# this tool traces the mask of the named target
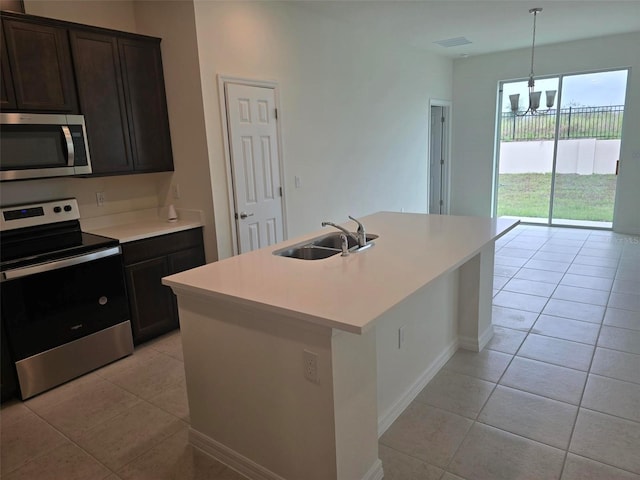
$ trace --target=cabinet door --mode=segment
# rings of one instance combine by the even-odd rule
[[[173,170],[173,164],[161,55],[159,41],[143,39],[119,38],[118,40],[123,76],[134,162],[134,170],[138,172],[164,171]]]
[[[16,396],[18,392],[18,384],[15,364],[12,358],[9,350],[9,346],[4,327],[4,318],[0,322],[0,358],[1,362],[0,381],[0,401],[4,402],[4,401]]]
[[[134,343],[137,344],[178,327],[177,309],[175,298],[170,288],[161,284],[161,278],[169,274],[168,258],[164,256],[133,264],[125,267],[131,312],[131,319]]]
[[[85,119],[92,164],[93,173],[100,174],[122,172],[130,172],[133,168],[133,164],[125,102],[117,39],[113,36],[77,30],[72,30],[70,36],[80,107]]]
[[[170,274],[179,273],[183,271],[203,265],[205,262],[205,257],[202,245],[198,246],[170,254],[168,258]]]
[[[4,19],[3,24],[9,61],[15,93],[17,109],[28,111],[77,113],[77,105],[67,31],[62,28],[12,19]]]
[[[0,103],[0,108],[4,110],[12,110],[16,109],[16,102],[9,64],[3,29],[0,29],[0,40],[1,44],[0,48],[1,68]]]

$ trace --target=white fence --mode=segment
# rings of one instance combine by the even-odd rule
[[[615,174],[616,163],[619,158],[620,146],[620,140],[577,139],[559,140],[556,172],[562,174],[578,174],[582,175],[601,174]],[[553,141],[528,141],[524,142],[501,142],[500,151],[499,174],[523,173],[550,173],[552,169],[553,153]]]

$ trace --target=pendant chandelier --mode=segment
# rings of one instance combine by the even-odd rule
[[[523,116],[529,113],[534,114],[540,114],[545,112],[538,111],[540,104],[541,91],[534,91],[535,84],[534,77],[534,57],[535,47],[536,25],[536,20],[537,14],[543,10],[541,7],[529,9],[529,13],[533,14],[533,37],[531,51],[531,68],[528,82],[529,98],[529,104],[527,110],[519,114],[519,100],[520,94],[509,95],[512,113],[517,116]],[[556,90],[548,90],[545,92],[546,96],[546,103],[547,109],[551,109],[553,107],[555,100]]]

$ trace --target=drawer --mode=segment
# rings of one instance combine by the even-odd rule
[[[202,232],[202,227],[188,230],[159,236],[122,244],[122,248],[124,264],[128,265],[149,259],[164,256],[179,251],[203,245]]]

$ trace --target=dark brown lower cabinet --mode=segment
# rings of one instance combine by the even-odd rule
[[[138,344],[179,327],[176,298],[170,288],[161,284],[162,277],[202,265],[205,261],[201,227],[200,228],[122,244],[128,293],[129,297],[134,344]]]
[[[3,402],[15,397],[18,392],[18,383],[15,364],[9,351],[9,345],[4,330],[4,324],[3,319],[0,319],[0,359],[1,363],[0,378],[0,401]]]

